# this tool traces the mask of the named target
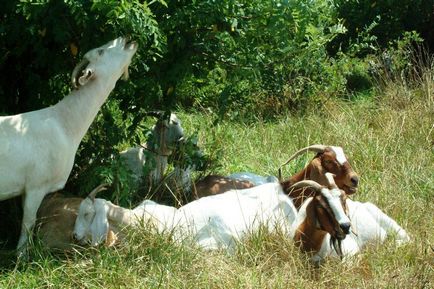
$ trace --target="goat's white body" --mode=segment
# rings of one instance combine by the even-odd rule
[[[410,238],[404,229],[372,203],[368,202],[364,203],[347,199],[347,203],[349,215],[351,222],[351,232],[341,243],[342,252],[344,257],[352,256],[358,253],[369,244],[382,244],[389,235],[395,235],[397,244],[399,245],[410,241]],[[313,260],[318,262],[328,256],[338,257],[336,252],[331,245],[330,240],[330,235],[327,234],[322,243],[320,251],[313,256]],[[305,214],[306,207],[312,198],[308,198],[300,209],[298,217],[292,228],[292,237],[296,229],[301,223]]]
[[[279,227],[288,231],[291,223],[295,218],[297,212],[290,198],[284,194],[280,184],[273,183],[243,190],[232,190],[219,195],[205,197],[194,201],[178,209],[168,206],[160,205],[152,201],[146,200],[134,209],[130,210],[118,207],[103,199],[96,199],[92,206],[90,199],[86,199],[81,207],[89,207],[85,210],[97,212],[93,220],[85,220],[85,211],[80,212],[76,222],[74,232],[79,240],[87,244],[92,238],[92,244],[96,245],[106,239],[108,231],[108,224],[116,226],[136,225],[140,222],[153,222],[159,232],[169,231],[173,230],[176,241],[182,242],[186,239],[194,242],[205,249],[216,249],[220,248],[233,249],[235,244],[248,233],[257,230],[260,225],[265,225],[271,230]],[[98,203],[103,203],[104,210],[95,209]],[[103,216],[98,216],[98,212],[104,211]]]
[[[179,221],[176,214],[177,212],[177,208],[171,206],[161,205],[151,200],[145,200],[138,206],[132,210],[134,215],[140,220],[146,222],[151,217],[156,227],[158,232],[160,233],[169,231],[173,230]]]
[[[177,213],[181,221],[181,230],[194,238],[198,245],[206,249],[213,249],[222,248],[233,249],[235,243],[245,236],[247,233],[256,231],[260,225],[265,225],[271,230],[275,229],[277,225],[283,229],[288,229],[296,215],[296,210],[290,198],[284,194],[281,185],[273,182],[252,188],[241,190],[232,190],[221,194],[201,198],[190,203],[178,209]]]
[[[234,173],[228,176],[229,178],[241,180],[249,181],[255,186],[261,185],[267,183],[278,183],[278,179],[274,176],[268,175],[270,176],[261,176],[253,173],[247,172],[241,172],[239,173]]]
[[[183,129],[180,121],[174,113],[172,113],[169,121],[159,119],[152,129],[152,135],[154,139],[148,139],[148,142],[140,147],[129,148],[121,152],[120,153],[120,158],[124,161],[126,166],[132,171],[134,180],[136,187],[142,181],[145,176],[144,175],[143,167],[147,161],[156,166],[149,172],[149,181],[154,185],[162,181],[163,178],[168,165],[168,156],[172,154],[173,147],[183,136]],[[148,149],[147,153],[144,151]],[[154,142],[158,142],[155,145]]]
[[[100,108],[114,87],[116,82],[129,64],[133,52],[120,66],[121,59],[112,62],[120,67],[112,67],[104,63],[106,70],[102,71],[91,62],[91,69],[97,70],[98,77],[78,89],[73,91],[57,104],[53,106],[39,110],[11,116],[0,117],[0,201],[24,194],[23,203],[23,219],[18,248],[22,248],[27,240],[28,232],[33,228],[36,218],[36,213],[42,200],[46,194],[63,188],[72,169],[77,148]],[[92,58],[97,51],[93,50],[85,54]],[[114,46],[124,43],[122,39],[117,39]]]

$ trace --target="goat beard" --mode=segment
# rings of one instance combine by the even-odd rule
[[[335,237],[331,237],[330,242],[331,240],[331,242],[330,246],[333,247],[336,252],[342,261],[343,257],[343,254],[341,245],[342,240]]]

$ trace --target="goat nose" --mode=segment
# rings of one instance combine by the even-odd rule
[[[345,234],[349,234],[350,232],[350,230],[351,224],[347,222],[345,223],[340,224],[340,227]]]
[[[353,176],[352,178],[351,176],[351,181],[354,186],[357,187],[358,185],[359,180],[357,176]]]
[[[79,239],[77,234],[75,233],[73,233],[72,236],[73,241],[78,241]]]

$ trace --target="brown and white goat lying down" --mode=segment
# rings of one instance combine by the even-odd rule
[[[338,256],[342,258],[346,258],[355,255],[369,244],[381,244],[390,235],[394,235],[396,244],[399,245],[410,241],[410,238],[404,229],[372,203],[368,202],[364,203],[350,200],[344,191],[339,189],[335,183],[332,174],[327,173],[326,176],[330,186],[323,186],[311,180],[307,180],[301,181],[293,185],[293,188],[311,187],[314,191],[314,195],[306,200],[302,205],[299,210],[296,218],[292,224],[291,232],[291,236],[302,251],[312,254],[312,259],[315,263],[319,263],[325,258],[329,256]]]

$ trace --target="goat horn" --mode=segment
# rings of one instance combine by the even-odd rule
[[[329,172],[327,172],[326,171],[325,176],[330,187],[334,188],[338,188],[336,184],[334,179],[335,175]]]
[[[315,145],[311,145],[302,149],[301,149],[295,153],[284,163],[279,167],[278,172],[279,181],[282,181],[282,172],[281,174],[282,167],[286,165],[291,161],[300,155],[309,151],[312,151],[317,153],[324,152],[324,151],[328,146],[327,146],[319,144]]]
[[[311,180],[302,180],[304,181],[300,181],[294,184],[290,187],[291,190],[294,189],[302,188],[307,187],[311,187],[316,191],[320,191],[323,187],[323,186],[316,182]]]
[[[79,87],[77,79],[78,79],[78,73],[84,69],[90,62],[85,57],[83,60],[76,65],[72,73],[71,78],[73,88],[76,89]]]
[[[106,190],[108,185],[107,183],[102,183],[104,184],[101,184],[94,189],[89,193],[88,198],[92,199],[93,201],[95,198],[97,193],[101,191]]]

